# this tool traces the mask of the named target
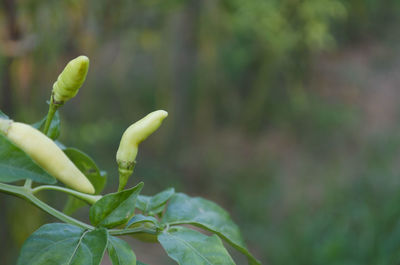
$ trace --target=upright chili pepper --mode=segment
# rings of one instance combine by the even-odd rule
[[[119,190],[121,190],[125,187],[128,180],[133,171],[136,161],[135,161],[138,151],[138,145],[155,131],[159,128],[162,122],[168,115],[167,111],[162,110],[158,110],[149,114],[126,129],[121,139],[119,147],[116,155],[116,159],[118,164],[119,174]]]
[[[53,84],[52,100],[54,104],[61,105],[73,97],[78,93],[79,89],[85,81],[89,66],[89,61],[88,57],[84,56],[79,56],[68,63],[62,72],[58,77],[56,82]]]

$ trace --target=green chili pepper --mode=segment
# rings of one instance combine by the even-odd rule
[[[72,98],[78,93],[79,89],[85,81],[89,66],[89,61],[88,57],[84,56],[79,56],[68,63],[62,72],[58,77],[56,81],[53,86],[52,100],[54,104],[61,105],[67,101]]]

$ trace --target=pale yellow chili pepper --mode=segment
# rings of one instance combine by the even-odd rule
[[[121,139],[118,151],[117,150],[116,159],[118,164],[120,179],[119,190],[122,190],[125,186],[129,178],[133,171],[135,165],[135,161],[138,151],[138,145],[150,135],[159,128],[162,122],[168,115],[167,111],[162,110],[158,110],[149,114],[126,129]]]
[[[4,134],[10,141],[26,153],[34,161],[51,175],[68,186],[78,191],[85,193],[94,194],[95,190],[93,186],[86,177],[53,141],[40,131],[26,124],[0,118],[0,132]]]

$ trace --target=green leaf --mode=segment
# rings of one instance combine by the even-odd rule
[[[95,193],[98,194],[104,189],[106,182],[106,176],[102,174],[93,159],[83,152],[75,148],[67,148],[63,150],[63,151],[78,168],[89,180],[93,185],[95,189]]]
[[[159,222],[155,217],[151,216],[145,216],[141,214],[137,214],[131,218],[125,227],[125,229],[132,228],[140,228],[138,227],[150,229],[157,233],[163,229],[162,225]],[[132,237],[141,241],[149,243],[157,243],[157,234],[150,233],[146,232],[137,232],[130,235],[132,236]]]
[[[31,179],[36,182],[50,184],[56,183],[56,179],[50,175],[44,170],[40,167],[24,152],[7,139],[4,135],[0,134],[0,182],[12,182],[17,181],[23,179]]]
[[[154,215],[162,212],[166,203],[171,197],[175,192],[174,188],[170,188],[153,196],[138,195],[137,208],[146,214]]]
[[[95,189],[95,194],[100,194],[104,188],[106,183],[107,178],[105,172],[100,171],[93,159],[86,154],[79,150],[75,148],[65,148],[63,151],[78,168],[88,179],[93,185]],[[86,203],[72,196],[69,196],[68,200],[64,208],[64,212],[69,215],[70,215],[77,210],[86,204]]]
[[[119,225],[124,224],[133,216],[135,209],[136,200],[138,195],[143,187],[143,182],[130,189],[115,193],[111,193],[104,196],[93,205],[90,210],[90,219],[93,225],[111,228]]]
[[[109,237],[108,246],[108,252],[113,265],[136,265],[136,257],[130,246],[124,241],[118,238],[111,236]]]
[[[60,118],[59,113],[60,112],[56,111],[49,128],[49,130],[47,134],[51,139],[56,140],[60,135]],[[37,129],[42,131],[45,125],[46,119],[47,119],[47,115],[41,120],[31,125]]]
[[[158,236],[159,241],[169,256],[179,264],[182,265],[231,265],[235,263],[225,248],[220,238],[215,235],[209,237],[197,231],[195,231],[185,227],[174,227],[166,231],[165,231]]]
[[[230,218],[229,213],[213,202],[199,197],[193,198],[181,193],[176,193],[170,200],[165,213],[162,219],[162,223],[171,225],[182,224],[189,224],[200,227],[215,233],[241,252],[247,256],[249,260],[249,264],[256,265],[262,264],[252,256],[247,249],[238,227]]]
[[[9,119],[9,117],[0,110],[0,118],[7,119]]]
[[[151,216],[146,216],[139,214],[138,214],[134,216],[129,220],[127,225],[126,226],[127,228],[131,226],[133,226],[138,224],[147,223],[152,223],[156,225],[157,226],[159,226],[159,223],[157,219]]]
[[[107,230],[102,228],[91,231],[80,228],[69,224],[54,223],[44,225],[32,234],[26,241],[23,246],[16,265],[52,265],[56,264],[71,265],[88,265],[86,264],[96,265],[100,264],[106,249],[108,238],[108,234]]]

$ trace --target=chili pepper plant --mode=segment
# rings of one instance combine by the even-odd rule
[[[128,265],[145,264],[137,260],[133,249],[118,236],[130,235],[136,239],[161,245],[169,257],[181,265],[231,265],[236,264],[225,247],[223,241],[245,255],[251,265],[262,264],[250,254],[243,240],[238,227],[231,219],[229,214],[217,204],[199,197],[193,197],[169,188],[152,196],[141,195],[144,183],[140,182],[135,187],[126,187],[127,181],[134,169],[139,144],[157,130],[161,123],[167,116],[167,112],[161,110],[151,113],[128,128],[123,135],[116,155],[119,174],[119,187],[117,191],[109,194],[102,194],[108,176],[85,152],[73,147],[68,147],[57,140],[60,134],[60,108],[69,100],[74,97],[85,80],[89,65],[89,59],[85,56],[80,56],[68,63],[54,84],[49,103],[49,113],[41,120],[30,125],[12,121],[7,115],[0,111],[0,191],[24,199],[59,220],[60,222],[45,224],[29,236],[22,247],[16,265],[99,265],[107,252],[113,265]],[[51,190],[68,194],[68,198],[62,211],[54,208],[36,196],[46,190]],[[86,204],[90,205],[89,216],[90,224],[78,220],[70,215]],[[112,182],[116,178],[109,178]]]

